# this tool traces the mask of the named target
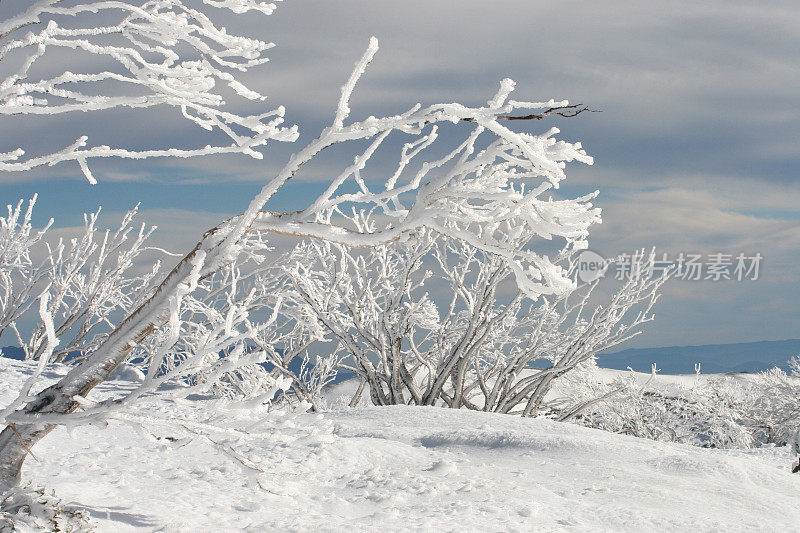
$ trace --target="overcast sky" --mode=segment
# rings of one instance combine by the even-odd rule
[[[185,251],[204,230],[243,208],[265,178],[269,178],[292,151],[315,136],[333,114],[340,87],[373,34],[380,39],[380,50],[352,101],[353,117],[400,112],[415,104],[455,101],[478,106],[493,94],[503,76],[517,80],[516,100],[566,99],[602,111],[533,127],[559,126],[564,140],[581,141],[596,164],[568,166],[565,192],[575,194],[599,188],[603,219],[590,240],[591,249],[607,257],[652,245],[669,254],[692,253],[762,254],[758,281],[673,281],[668,284],[654,323],[631,346],[656,346],[773,340],[800,337],[800,90],[800,4],[796,0],[748,2],[732,0],[699,2],[539,0],[336,1],[286,0],[271,17],[250,16],[225,22],[230,28],[276,42],[270,63],[244,79],[268,96],[270,105],[286,105],[288,122],[301,126],[299,146],[274,146],[262,162],[243,157],[148,163],[121,161],[94,166],[100,185],[89,186],[76,167],[66,165],[25,174],[0,176],[0,200],[5,204],[39,191],[40,220],[52,215],[61,227],[78,223],[83,212],[102,204],[110,222],[136,202],[142,202],[143,218],[160,226],[160,244]],[[0,152],[35,143],[69,141],[84,131],[104,144],[124,143],[136,146],[178,138],[205,144],[198,132],[162,113],[152,116],[118,113],[91,125],[89,116],[73,117],[67,124],[5,124],[0,130]],[[299,205],[327,175],[324,164],[305,175],[279,199],[278,209]]]

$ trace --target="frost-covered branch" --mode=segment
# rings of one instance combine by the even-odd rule
[[[127,311],[139,303],[159,271],[160,260],[143,273],[134,273],[141,255],[151,250],[145,242],[155,229],[142,224],[134,227],[135,208],[124,215],[119,227],[114,232],[98,229],[99,211],[84,216],[84,225],[74,238],[60,238],[53,242],[46,240],[52,220],[42,230],[33,230],[31,220],[34,196],[23,216],[21,201],[14,207],[8,205],[8,216],[0,218],[0,334],[7,328],[14,332],[17,341],[29,359],[40,359],[47,345],[46,326],[42,323],[28,331],[20,329],[19,323],[42,294],[48,294],[46,309],[54,324],[54,333],[61,340],[58,350],[53,354],[52,361],[62,361],[69,355],[88,352],[102,340]]]
[[[169,370],[154,370],[147,383],[157,390],[165,377],[179,379],[207,364],[210,357],[216,370],[236,370],[239,361],[259,362],[245,345],[271,322],[252,323],[246,307],[233,305],[231,318],[222,321],[209,309],[191,306],[202,283],[247,256],[249,242],[276,234],[303,236],[350,247],[370,248],[394,242],[427,228],[499,259],[524,294],[531,298],[569,293],[575,285],[558,261],[518,244],[520,234],[558,240],[566,251],[585,248],[589,225],[599,220],[599,210],[590,204],[594,194],[574,199],[555,199],[548,193],[563,180],[566,161],[592,162],[579,145],[554,139],[555,127],[541,135],[511,130],[499,117],[513,113],[554,107],[556,102],[524,103],[507,100],[515,84],[506,79],[486,106],[470,107],[459,104],[416,105],[402,114],[349,122],[349,96],[378,47],[374,38],[345,85],[333,121],[318,138],[296,153],[276,176],[267,182],[242,213],[207,231],[194,249],[184,256],[160,284],[56,384],[42,391],[6,418],[16,425],[0,433],[0,483],[13,483],[29,448],[61,421],[90,418],[88,411],[98,416],[112,404],[93,406],[88,394],[156,335],[158,349],[150,350],[155,362],[168,360],[188,323],[181,314],[188,311],[198,314],[202,343],[179,352],[187,355]],[[354,162],[332,178],[328,188],[301,211],[279,214],[264,209],[275,194],[321,151],[335,145],[356,151]],[[395,168],[384,174],[378,187],[364,179],[366,165],[391,135],[406,137]],[[430,150],[438,135],[438,127],[452,124],[463,133],[456,147],[445,152]],[[212,357],[231,348],[218,362]]]
[[[52,218],[43,229],[35,230],[31,222],[33,209],[37,198],[35,195],[28,203],[27,209],[23,210],[23,200],[19,201],[16,206],[7,205],[8,215],[0,218],[0,334],[10,325],[26,313],[38,296],[37,288],[46,271],[34,263],[31,252],[40,242],[53,222]]]
[[[0,152],[0,171],[17,172],[74,160],[90,183],[96,182],[88,166],[88,160],[109,157],[140,159],[155,157],[192,157],[223,153],[241,153],[259,159],[263,157],[259,149],[270,140],[289,141],[296,139],[296,129],[282,127],[284,111],[282,107],[254,114],[238,114],[228,108],[220,86],[225,86],[240,98],[261,103],[266,97],[237,80],[235,75],[268,61],[265,52],[274,45],[258,39],[231,34],[214,22],[211,7],[241,13],[253,10],[268,15],[275,9],[275,4],[250,0],[203,1],[205,8],[179,0],[68,2],[43,0],[34,3],[26,10],[0,23],[0,59],[8,69],[0,81],[0,116],[27,115],[45,115],[53,117],[78,112],[95,112],[119,108],[140,109],[165,106],[200,128],[226,137],[229,142],[186,149],[171,147],[145,150],[99,145],[89,146],[87,136],[79,134],[73,143],[45,154],[26,157],[26,150],[20,147]],[[78,72],[62,68],[49,58],[60,50],[94,59],[93,64]]]
[[[325,129],[320,137],[294,156],[272,184],[265,188],[236,226],[250,225],[252,230],[318,238],[352,247],[371,247],[397,240],[404,234],[422,227],[432,228],[441,234],[502,258],[511,269],[520,288],[529,296],[562,293],[573,287],[563,268],[531,249],[520,249],[507,240],[508,234],[531,233],[547,239],[563,238],[572,250],[585,248],[589,225],[599,221],[600,210],[590,204],[594,194],[567,200],[553,200],[552,191],[565,178],[564,165],[570,161],[592,162],[578,143],[569,143],[552,138],[559,130],[553,127],[543,135],[516,132],[501,124],[499,117],[520,108],[542,108],[554,103],[523,103],[506,100],[514,85],[511,80],[503,80],[500,89],[486,107],[471,108],[457,104],[443,104],[426,107],[415,106],[404,114],[380,119],[375,118],[336,127],[348,102],[340,102],[334,125]],[[367,139],[372,141],[331,183],[327,190],[305,209],[294,213],[276,213],[261,211],[267,200],[306,163],[328,146]],[[412,140],[404,144],[393,173],[372,189],[362,175],[374,154],[392,133],[412,135]],[[458,122],[470,117],[477,125],[467,128],[459,145],[444,156],[421,161],[413,171],[410,164],[424,158],[437,139],[439,123]],[[369,229],[359,224],[358,219],[371,212],[382,215],[382,223]],[[350,225],[331,226],[331,221],[350,211]],[[374,51],[371,47],[364,59],[369,59]]]

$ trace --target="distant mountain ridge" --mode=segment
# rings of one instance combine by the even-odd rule
[[[24,352],[22,348],[15,346],[8,346],[0,348],[1,355],[11,359],[20,360],[24,360]]]
[[[687,374],[695,372],[695,364],[700,363],[702,373],[749,372],[757,372],[776,367],[788,370],[787,362],[792,356],[800,355],[800,338],[780,341],[766,341],[730,344],[718,344],[695,346],[678,346],[655,348],[641,348],[627,349],[612,353],[603,353],[598,355],[598,365],[604,368],[625,370],[629,367],[638,372],[650,372],[652,364],[656,363],[659,370],[665,374]],[[1,349],[3,356],[20,360],[25,356],[21,347],[8,346]]]
[[[695,372],[695,364],[701,364],[701,373],[747,372],[757,372],[777,367],[788,370],[787,361],[792,357],[800,354],[800,338],[780,341],[766,341],[730,344],[716,344],[696,346],[678,346],[658,348],[641,348],[627,349],[612,353],[598,354],[598,365],[604,368],[625,370],[629,367],[638,372],[650,372],[652,364],[656,363],[658,369],[665,374],[686,374]]]

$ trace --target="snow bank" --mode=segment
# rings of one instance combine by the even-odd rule
[[[66,430],[56,429],[34,449],[41,462],[26,461],[24,476],[55,491],[65,502],[88,510],[98,531],[239,531],[297,530],[580,531],[795,531],[800,523],[800,476],[788,473],[792,457],[787,449],[713,450],[649,441],[543,420],[447,409],[396,406],[338,409],[323,416],[306,414],[285,418],[251,411],[223,413],[217,421],[233,429],[253,428],[254,436],[247,449],[237,448],[239,454],[266,471],[257,475],[207,441],[145,440],[130,427],[114,422],[108,428],[80,428],[72,438]],[[0,360],[0,401],[5,401],[26,374],[23,362]],[[145,414],[187,417],[199,412],[197,405],[161,404],[147,406]]]

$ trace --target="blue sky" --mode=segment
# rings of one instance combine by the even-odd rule
[[[231,18],[225,25],[276,43],[270,63],[246,76],[248,83],[269,96],[268,106],[286,105],[288,122],[300,125],[301,139],[295,146],[273,145],[263,161],[229,156],[190,161],[104,162],[93,166],[100,185],[89,186],[76,167],[68,164],[24,174],[0,176],[0,204],[39,193],[39,220],[54,216],[59,227],[79,224],[81,214],[102,205],[109,224],[131,205],[141,201],[143,219],[160,226],[158,243],[177,251],[189,248],[204,230],[243,208],[259,186],[332,117],[340,86],[373,34],[381,40],[381,50],[353,96],[353,117],[399,112],[418,102],[458,101],[477,105],[492,95],[501,77],[517,80],[517,100],[569,99],[602,111],[556,122],[566,140],[580,140],[595,160],[595,166],[569,166],[564,190],[571,195],[599,188],[604,223],[594,230],[590,248],[606,256],[653,245],[670,253],[761,253],[764,257],[759,281],[670,282],[657,311],[658,319],[630,346],[653,346],[773,340],[799,337],[800,295],[800,143],[800,5],[795,1],[642,2],[557,0],[480,2],[471,0],[425,2],[285,0],[271,17]],[[5,122],[0,131],[0,152],[22,145],[68,141],[84,132],[103,143],[144,146],[178,140],[190,144],[207,142],[197,131],[163,113],[113,113],[96,122],[89,116],[75,116],[64,122]],[[297,208],[327,177],[335,156],[301,176],[272,207],[278,209]]]

